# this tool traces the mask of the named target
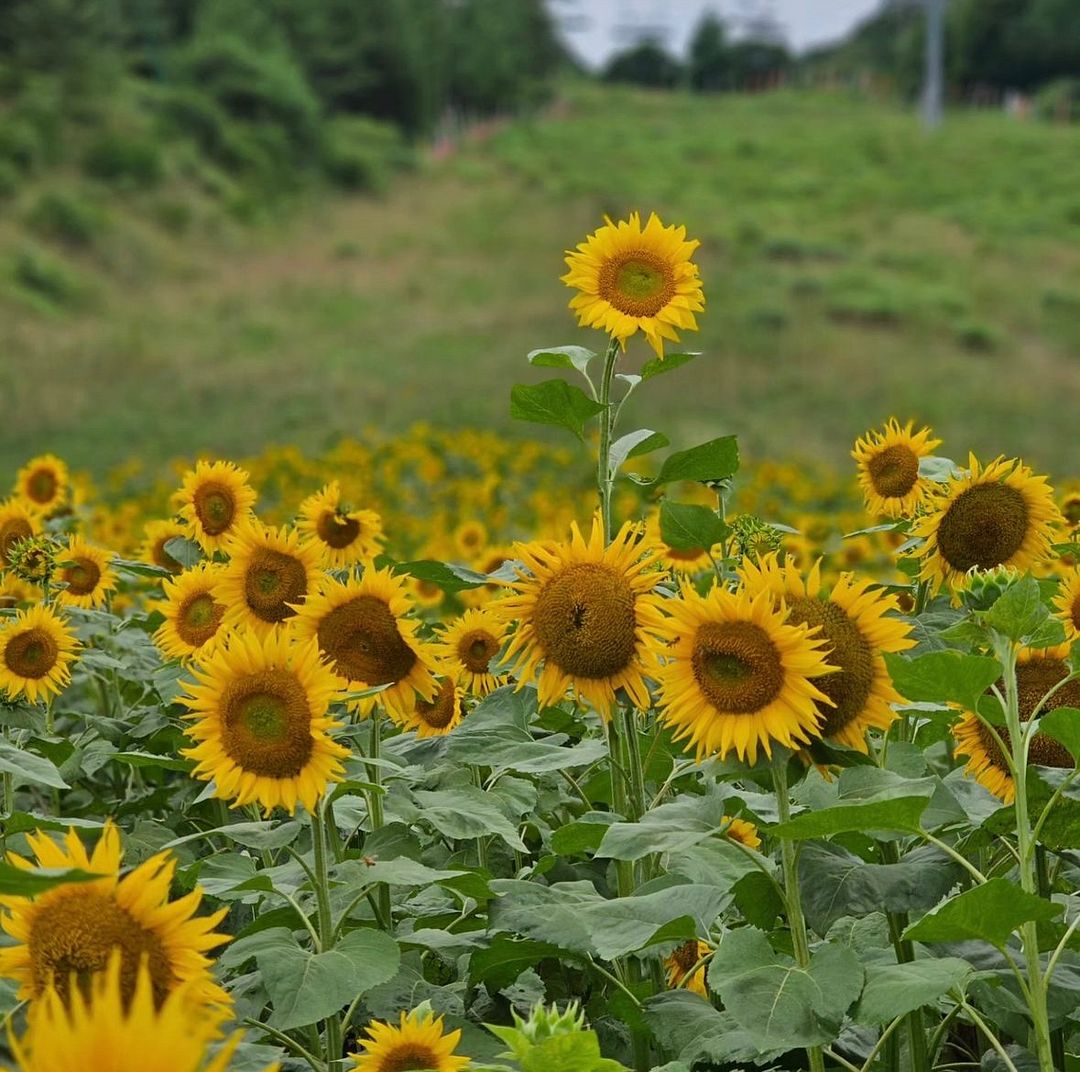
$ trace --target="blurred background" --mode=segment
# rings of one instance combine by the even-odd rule
[[[652,383],[638,416],[682,444],[736,432],[750,458],[845,459],[854,436],[892,414],[932,422],[950,455],[1016,453],[1059,478],[1080,473],[1080,438],[1074,434],[1080,343],[1080,6],[1077,0],[125,0],[4,0],[0,5],[0,470],[47,450],[98,474],[134,456],[149,466],[202,451],[240,457],[285,442],[314,451],[354,433],[404,434],[412,423],[508,430],[511,384],[543,377],[525,363],[526,350],[565,343],[604,344],[576,328],[566,306],[562,254],[609,215],[654,210],[699,238],[708,309],[684,347],[705,352],[696,363]],[[626,360],[630,371],[648,355],[639,343]]]

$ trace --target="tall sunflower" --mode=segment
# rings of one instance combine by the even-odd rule
[[[116,588],[117,576],[111,566],[111,557],[106,551],[90,544],[80,536],[72,534],[69,539],[66,550],[58,552],[57,557],[62,564],[56,577],[67,586],[57,591],[57,603],[89,609],[102,605],[110,592]]]
[[[569,302],[582,326],[599,328],[619,340],[624,349],[629,338],[640,330],[661,360],[664,355],[664,340],[679,341],[676,329],[697,330],[696,313],[704,311],[705,303],[697,266],[690,259],[700,242],[686,239],[686,227],[664,226],[654,213],[643,227],[636,211],[628,219],[615,223],[610,220],[565,256],[569,272],[561,278],[566,285],[581,292]]]
[[[332,481],[300,504],[297,529],[319,546],[322,556],[322,564],[329,568],[344,568],[364,559],[373,557],[381,551],[384,540],[381,517],[375,511],[355,508],[343,503],[339,482]]]
[[[13,498],[0,502],[0,571],[11,565],[10,559],[11,551],[21,541],[41,532],[40,515],[21,499]]]
[[[1053,605],[1058,612],[1057,617],[1062,621],[1068,640],[1075,640],[1080,638],[1080,569],[1074,569],[1064,576],[1059,582],[1058,591],[1053,601]]]
[[[70,683],[70,669],[75,660],[79,643],[63,618],[46,605],[38,604],[19,612],[0,626],[0,686],[12,700],[22,694],[31,703],[60,693]]]
[[[870,431],[856,441],[851,455],[857,461],[859,481],[868,512],[873,515],[894,518],[913,516],[928,493],[929,482],[919,476],[920,459],[930,455],[941,442],[926,426],[915,433],[913,420],[902,427],[895,418],[890,418],[883,429]]]
[[[923,563],[919,578],[931,581],[936,591],[944,584],[954,591],[963,585],[969,570],[987,570],[1004,565],[1024,571],[1048,556],[1054,526],[1061,521],[1052,490],[1044,476],[1034,476],[1029,468],[1018,461],[1000,458],[982,467],[973,454],[969,456],[969,471],[934,496],[931,512],[917,523],[911,533],[926,540],[921,550]]]
[[[910,623],[891,615],[899,611],[897,599],[879,590],[868,580],[858,581],[850,574],[842,574],[826,596],[822,591],[819,561],[815,563],[805,581],[790,561],[781,565],[775,555],[768,555],[757,564],[745,561],[741,571],[751,595],[767,589],[778,608],[787,605],[789,622],[821,630],[814,635],[828,643],[827,662],[839,670],[815,683],[828,699],[828,704],[819,704],[819,734],[866,754],[866,732],[871,728],[886,730],[897,716],[891,705],[904,701],[893,685],[882,654],[904,651],[914,647]]]
[[[208,916],[194,916],[203,896],[200,888],[173,902],[168,897],[177,862],[168,851],[155,855],[121,876],[122,847],[119,831],[109,819],[90,854],[72,829],[60,843],[39,831],[25,835],[35,861],[10,853],[8,859],[21,869],[78,869],[103,876],[95,880],[60,884],[35,897],[7,896],[0,898],[4,912],[0,925],[16,944],[0,948],[0,975],[20,983],[19,999],[38,999],[51,985],[65,1004],[70,1000],[72,979],[86,993],[93,975],[104,971],[118,950],[120,990],[125,1005],[133,999],[140,964],[146,963],[154,1003],[160,1006],[175,987],[186,983],[200,1004],[228,1008],[232,1001],[213,979],[208,951],[230,939],[213,929],[226,915],[225,908]]]
[[[467,610],[440,633],[436,648],[439,655],[464,689],[473,696],[484,697],[506,682],[506,676],[496,672],[492,665],[501,650],[506,638],[505,623],[490,609],[481,608]]]
[[[170,519],[148,521],[144,527],[144,541],[139,550],[141,559],[165,569],[174,574],[182,572],[184,568],[183,564],[167,552],[166,545],[170,540],[188,536],[190,529],[188,524]]]
[[[320,575],[320,550],[314,542],[303,541],[297,531],[265,526],[255,519],[246,519],[237,525],[225,547],[231,559],[221,574],[216,599],[226,607],[225,624],[229,628],[245,626],[260,634],[267,634],[297,613],[297,607],[316,586]]]
[[[318,592],[310,596],[293,622],[296,636],[314,640],[343,685],[353,692],[387,685],[380,694],[351,702],[353,707],[362,714],[370,713],[376,704],[384,705],[391,717],[400,722],[412,712],[415,697],[432,702],[438,687],[434,671],[439,667],[439,657],[433,645],[419,637],[420,622],[406,617],[411,607],[403,577],[394,575],[389,567],[376,570],[369,564],[361,578],[342,583],[327,577]]]
[[[407,730],[415,730],[418,738],[424,738],[449,734],[458,726],[464,717],[463,698],[454,679],[446,676],[442,681],[436,694],[430,702],[416,696],[412,710],[401,719],[401,726]]]
[[[331,782],[340,782],[345,774],[341,761],[349,752],[331,738],[330,731],[341,725],[328,715],[328,708],[339,692],[339,681],[321,660],[317,646],[311,642],[297,643],[284,631],[261,637],[248,631],[236,631],[193,671],[196,683],[187,685],[182,701],[190,709],[188,734],[199,743],[183,753],[198,762],[192,776],[215,783],[217,797],[233,801],[234,808],[257,801],[267,813],[279,805],[293,814],[299,801],[310,813]]]
[[[45,516],[52,515],[65,505],[70,494],[70,477],[68,469],[63,460],[50,453],[32,459],[20,469],[16,477],[15,494],[28,502],[33,510]]]
[[[155,605],[166,619],[154,634],[154,641],[163,654],[170,658],[184,660],[193,657],[205,658],[210,655],[226,631],[221,628],[226,607],[214,596],[224,568],[220,563],[201,562],[193,568],[163,582],[164,599]]]
[[[667,984],[670,989],[681,988],[705,998],[709,997],[706,982],[707,958],[712,948],[705,942],[694,938],[678,946],[664,961],[664,966],[667,971]]]
[[[652,594],[663,575],[650,570],[658,554],[635,540],[634,527],[628,523],[606,547],[600,522],[595,520],[587,542],[575,523],[569,543],[537,542],[515,545],[515,554],[528,572],[518,569],[518,580],[512,583],[513,594],[499,601],[493,609],[505,623],[518,622],[506,655],[519,679],[519,690],[536,676],[540,706],[557,705],[569,690],[592,705],[606,719],[617,704],[616,691],[622,688],[636,707],[645,711],[652,705],[645,679],[655,662],[649,646],[665,626],[659,598]]]
[[[406,1012],[402,1011],[399,1026],[381,1022],[372,1022],[366,1029],[366,1038],[360,1041],[361,1051],[352,1055],[354,1072],[405,1072],[410,1069],[423,1070],[427,1072],[460,1072],[470,1066],[468,1057],[455,1056],[454,1051],[461,1037],[461,1030],[444,1033],[443,1017],[434,1018],[432,1013]]]
[[[230,461],[200,462],[184,475],[176,500],[179,515],[188,523],[188,534],[209,554],[216,552],[235,531],[237,526],[250,516],[257,495],[249,483],[249,474]]]
[[[1051,689],[1060,686],[1050,702],[1039,713],[1046,714],[1055,709],[1080,707],[1080,681],[1070,681],[1071,671],[1067,661],[1071,647],[1067,644],[1045,649],[1021,649],[1016,668],[1020,723],[1028,722],[1043,699]],[[968,711],[953,728],[956,755],[969,757],[965,771],[1008,805],[1015,797],[1014,781],[1002,749],[985,724]],[[1072,769],[1077,760],[1055,739],[1037,732],[1030,742],[1029,761],[1036,765]],[[1006,748],[1011,748],[1010,734],[1004,726],[996,726],[995,730]]]
[[[827,662],[823,639],[813,635],[810,626],[786,622],[786,610],[778,608],[768,590],[752,596],[744,589],[734,594],[718,586],[702,597],[686,584],[679,596],[664,605],[671,617],[667,630],[669,660],[659,669],[661,719],[675,729],[675,740],[689,738],[700,760],[716,752],[722,760],[730,750],[752,765],[757,761],[759,748],[771,758],[773,742],[795,750],[820,735],[820,706],[833,703],[814,680],[835,670]]]

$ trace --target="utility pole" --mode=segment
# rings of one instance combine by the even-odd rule
[[[944,15],[946,0],[924,0],[926,7],[926,23],[925,76],[922,106],[924,123],[929,130],[941,125],[943,114],[944,82],[944,38],[945,34]]]

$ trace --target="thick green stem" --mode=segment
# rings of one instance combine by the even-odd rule
[[[381,767],[379,762],[381,754],[381,724],[377,706],[370,715],[369,759],[375,761],[367,764],[368,778],[375,788],[368,793],[369,812],[373,832],[382,829],[385,821],[382,794]],[[384,883],[379,883],[376,892],[379,921],[389,930],[392,925],[392,913],[389,887]]]
[[[782,838],[781,849],[786,909],[795,959],[801,968],[808,969],[810,965],[810,950],[804,915],[802,911],[795,845],[789,838]],[[787,778],[787,768],[788,756],[786,752],[772,760],[772,773],[779,814],[779,821],[786,824],[791,818]],[[824,1072],[825,1067],[822,1047],[814,1046],[806,1049],[810,1072]]]
[[[600,511],[605,543],[611,539],[612,531],[611,504],[613,482],[610,464],[610,452],[613,423],[610,404],[611,388],[615,365],[619,352],[619,341],[612,336],[605,357],[605,364],[599,390],[598,403],[604,407],[598,416],[599,424],[599,444],[597,474],[597,481],[600,500]]]
[[[1035,858],[1039,896],[1050,902],[1052,895],[1052,884],[1049,872],[1047,857],[1045,848],[1037,844],[1035,850]],[[1050,1042],[1055,1069],[1064,1069],[1066,1065],[1065,1033],[1061,1027],[1051,1031]],[[1044,985],[1049,986],[1049,965],[1048,970],[1044,975]]]
[[[318,924],[321,952],[327,952],[333,947],[335,931],[329,895],[328,858],[325,823],[323,818],[322,809],[330,806],[324,799],[310,815],[314,862],[315,890],[317,905]],[[341,1061],[343,1054],[343,1040],[340,1014],[334,1014],[327,1018],[324,1025],[325,1051],[328,1072],[332,1072],[334,1064]]]

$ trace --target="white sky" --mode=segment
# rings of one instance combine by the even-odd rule
[[[771,15],[786,33],[789,44],[799,51],[839,38],[880,6],[881,0],[550,0],[552,9],[563,23],[565,37],[577,53],[591,66],[600,65],[614,52],[632,42],[635,28],[654,27],[663,33],[667,47],[678,55],[682,53],[691,34],[703,14],[711,9],[726,19],[734,30],[747,18],[762,13]]]

